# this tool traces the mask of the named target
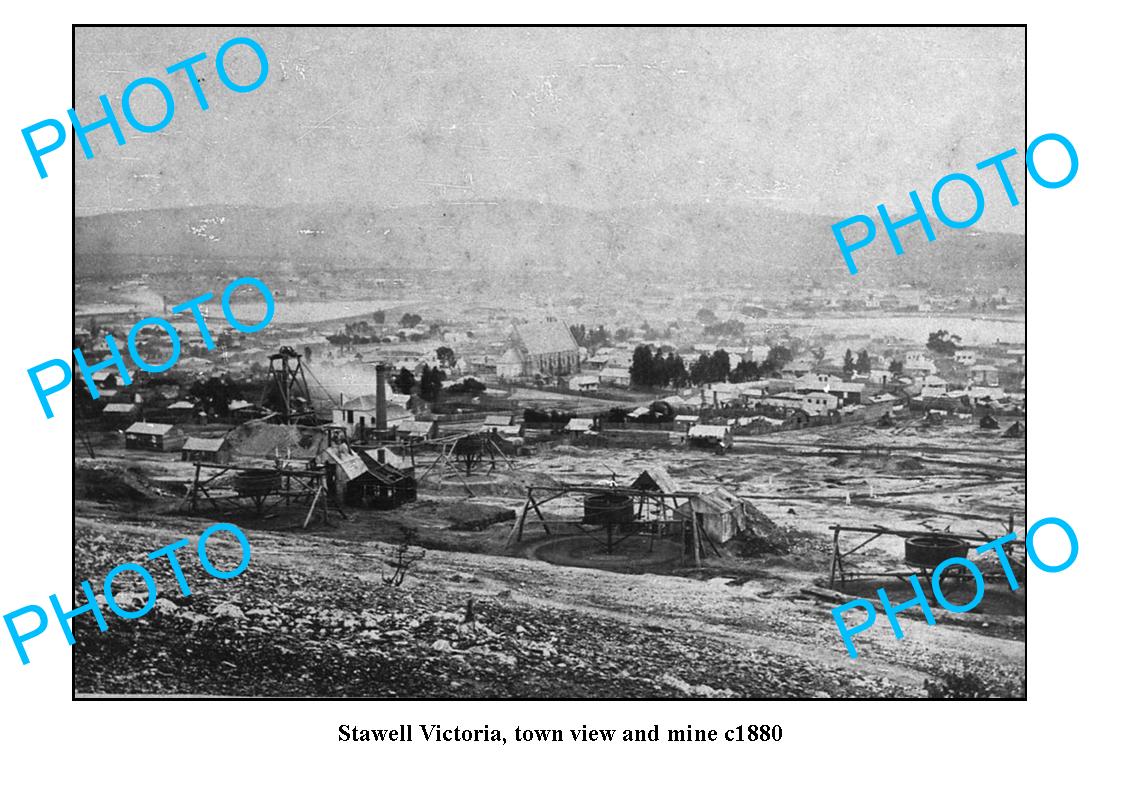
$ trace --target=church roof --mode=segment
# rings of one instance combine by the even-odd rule
[[[515,324],[514,329],[515,340],[524,348],[529,355],[536,355],[569,352],[577,353],[579,349],[571,332],[564,322],[557,320],[519,324]]]

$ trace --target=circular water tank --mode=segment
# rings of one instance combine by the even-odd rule
[[[239,471],[234,478],[233,488],[240,496],[263,496],[281,489],[281,474],[273,470],[262,469],[256,470]]]
[[[631,496],[611,493],[597,493],[586,496],[584,503],[584,524],[601,525],[626,525],[632,523],[634,518],[633,501]]]
[[[905,543],[905,562],[911,566],[929,569],[933,569],[948,558],[959,557],[965,558],[968,550],[967,543],[957,538],[936,534],[927,534],[906,538]]]

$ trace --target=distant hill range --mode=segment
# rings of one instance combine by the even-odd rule
[[[594,280],[609,270],[627,275],[698,283],[713,278],[716,290],[729,284],[761,286],[778,281],[798,286],[853,285],[829,228],[838,218],[785,212],[774,208],[705,204],[648,206],[597,211],[548,204],[503,201],[382,208],[343,206],[288,206],[276,208],[221,206],[123,212],[76,218],[74,243],[78,276],[114,279],[134,273],[141,257],[148,272],[182,268],[186,259],[219,269],[236,259],[295,264],[332,263],[342,267],[467,268],[528,277],[552,271]],[[895,257],[882,230],[874,244],[856,253],[860,279],[874,286],[903,283],[949,289],[968,284],[1019,285],[1025,281],[1025,235],[946,229],[933,220],[938,240],[929,244],[915,224],[903,230],[904,256]]]

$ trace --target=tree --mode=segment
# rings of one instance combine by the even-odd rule
[[[727,381],[730,375],[730,363],[728,353],[719,348],[713,355],[704,354],[694,362],[690,369],[690,380],[695,385],[713,382],[722,382]]]
[[[626,342],[633,334],[631,329],[627,327],[622,327],[617,329],[614,335],[614,339],[618,342]]]
[[[420,315],[408,312],[401,315],[400,324],[403,327],[413,327],[420,323],[422,319]]]
[[[727,381],[731,370],[729,355],[724,349],[718,349],[711,358],[713,370],[713,376],[712,381],[716,381],[723,382]]]
[[[651,347],[646,345],[637,345],[633,352],[632,363],[629,369],[631,380],[634,385],[642,387],[654,386],[655,378],[655,366],[653,354]]]
[[[958,335],[951,334],[945,330],[939,330],[929,334],[927,348],[937,354],[952,356],[959,346],[961,339]]]
[[[416,384],[416,379],[413,372],[404,367],[392,378],[392,386],[395,392],[402,394],[411,394]]]
[[[858,355],[855,368],[858,373],[869,373],[871,370],[871,363],[869,355],[867,351],[863,349]]]
[[[206,412],[209,417],[226,417],[229,413],[229,406],[231,402],[242,398],[242,394],[239,388],[226,378],[212,377],[205,380],[196,381],[189,389],[188,395],[196,400],[200,408]]]
[[[703,334],[707,336],[718,337],[739,337],[743,336],[745,329],[745,324],[741,321],[734,319],[711,324],[704,327]]]
[[[380,573],[382,581],[385,585],[396,588],[401,585],[409,569],[416,563],[425,557],[426,550],[419,548],[414,551],[413,546],[416,542],[418,534],[416,528],[403,525],[398,534],[398,543],[394,549],[392,555],[383,561],[393,569],[388,576],[384,571]]]
[[[447,388],[446,392],[450,394],[458,394],[479,395],[486,391],[486,386],[481,382],[474,378],[468,377],[462,381],[452,385]]]
[[[436,355],[441,365],[450,369],[456,366],[457,359],[454,351],[451,347],[445,346],[441,346],[436,349]]]
[[[710,308],[701,308],[696,315],[697,319],[704,324],[713,324],[717,319],[715,314]]]
[[[851,350],[847,348],[844,355],[843,366],[843,370],[849,377],[855,370],[855,364],[853,355]]]
[[[431,402],[435,402],[439,396],[445,376],[444,372],[437,368],[430,368],[428,365],[424,365],[421,372],[419,387],[419,394],[422,399]]]
[[[903,364],[900,360],[894,359],[890,362],[888,369],[890,373],[896,376],[902,375],[904,367]]]
[[[761,377],[760,367],[755,363],[748,360],[741,360],[733,369],[730,374],[729,378],[731,382],[738,382],[755,381]]]
[[[384,310],[377,310],[372,315],[372,319],[375,324],[381,325],[385,323],[386,314]]]
[[[772,347],[761,366],[762,373],[771,374],[778,374],[793,358],[793,352],[786,346],[778,345]]]

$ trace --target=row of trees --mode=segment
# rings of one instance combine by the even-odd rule
[[[869,373],[871,369],[871,362],[867,351],[864,349],[858,353],[856,360],[851,349],[847,349],[844,356],[843,369],[848,376],[856,372],[861,373]]]
[[[678,354],[670,353],[665,356],[662,351],[656,352],[652,346],[642,345],[635,348],[629,373],[633,384],[640,387],[680,387],[685,386],[691,381],[684,362]]]
[[[594,328],[587,327],[583,324],[576,324],[569,327],[578,346],[593,351],[613,341],[618,342],[625,342],[633,336],[633,329],[626,327],[619,328],[614,332],[610,333],[608,329],[602,324]]]
[[[682,357],[672,352],[655,351],[651,345],[640,345],[634,349],[630,373],[632,384],[638,387],[676,388],[713,382],[745,382],[777,374],[793,358],[793,352],[785,346],[774,346],[765,361],[760,364],[742,360],[733,367],[728,352],[720,348],[712,354],[703,354],[687,369]]]
[[[419,379],[413,372],[404,367],[392,378],[391,383],[394,390],[400,394],[411,395],[416,388],[419,396],[424,400],[431,402],[436,401],[440,394],[446,375],[444,371],[438,368],[432,368],[427,364],[422,366]]]
[[[591,351],[608,344],[612,339],[612,335],[604,325],[602,324],[594,328],[588,328],[583,324],[569,326],[569,328],[578,346],[583,347]]]

